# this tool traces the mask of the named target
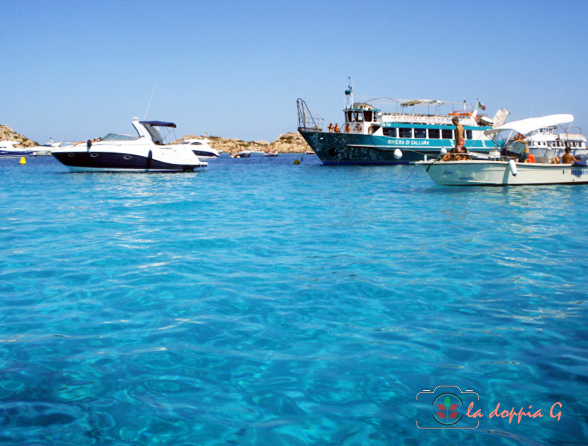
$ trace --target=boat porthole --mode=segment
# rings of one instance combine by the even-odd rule
[[[73,157],[76,155],[73,153],[69,153],[68,155],[69,157]]]
[[[126,160],[128,160],[132,158],[130,155],[125,155],[122,157]]]
[[[91,157],[98,157],[98,154],[94,153],[90,154]]]

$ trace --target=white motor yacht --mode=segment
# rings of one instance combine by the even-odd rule
[[[177,126],[173,123],[158,121],[140,121],[135,117],[132,123],[138,135],[134,136],[111,133],[96,141],[91,141],[53,149],[51,153],[56,159],[65,165],[72,171],[143,172],[156,171],[162,172],[187,171],[206,167],[208,163],[200,161],[190,148],[184,145],[167,145],[160,131],[167,129],[168,133]]]
[[[220,156],[220,152],[210,146],[210,140],[206,138],[201,139],[189,139],[182,142],[181,141],[181,145],[187,145],[193,152],[197,157],[202,158],[216,158]]]
[[[534,131],[529,134],[527,138],[529,144],[530,152],[538,162],[548,162],[555,157],[561,158],[568,147],[576,157],[586,160],[588,154],[587,139],[580,129],[576,127],[576,131],[572,133],[571,128],[564,131],[557,132],[557,126],[548,126]]]
[[[14,147],[21,143],[14,141],[3,140],[5,141],[0,141],[0,156],[11,157],[24,156],[28,156],[33,155],[33,151],[30,149],[22,147]]]

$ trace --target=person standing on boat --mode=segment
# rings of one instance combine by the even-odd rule
[[[467,155],[460,155],[467,153],[465,146],[464,132],[463,125],[459,124],[459,120],[456,116],[452,118],[452,122],[456,127],[454,136],[456,143],[455,147],[448,153],[443,157],[442,161],[452,161],[467,160]]]
[[[456,126],[455,133],[455,139],[456,143],[455,150],[456,153],[466,153],[465,144],[464,131],[463,126],[459,123],[459,119],[455,116],[452,120],[452,124]]]

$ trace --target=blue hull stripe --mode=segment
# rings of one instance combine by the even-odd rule
[[[193,170],[198,166],[190,165],[179,165],[161,162],[148,157],[144,157],[133,155],[129,157],[129,155],[118,153],[106,153],[102,152],[98,153],[86,152],[60,152],[51,154],[63,164],[69,167],[96,169],[125,169],[130,170],[134,169],[139,170],[171,170],[176,171]]]

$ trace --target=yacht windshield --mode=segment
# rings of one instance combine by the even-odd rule
[[[138,137],[127,135],[110,133],[104,137],[103,136],[102,141],[127,141],[140,139]]]

